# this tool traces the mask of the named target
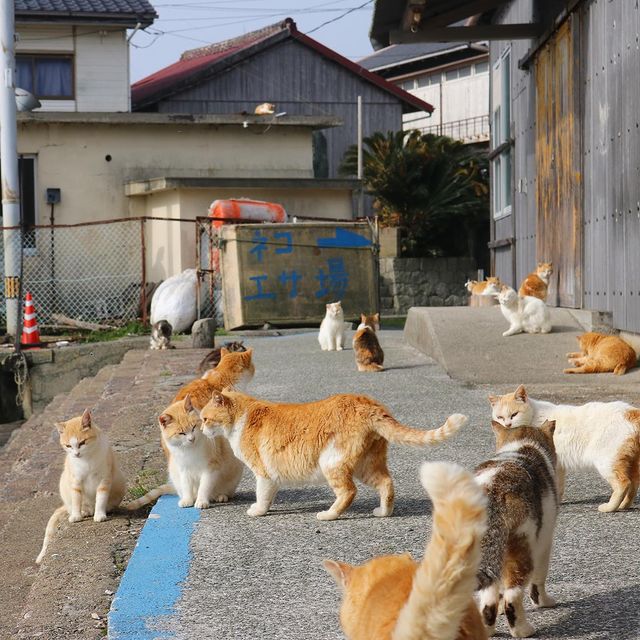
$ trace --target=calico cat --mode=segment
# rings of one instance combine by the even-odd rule
[[[509,321],[510,327],[502,335],[506,337],[522,332],[531,333],[549,333],[552,327],[549,310],[545,303],[538,298],[530,296],[520,297],[512,287],[503,287],[499,294],[498,299],[503,316]]]
[[[230,342],[226,342],[220,347],[218,347],[208,353],[203,359],[198,366],[197,373],[201,375],[206,373],[209,370],[214,368],[219,364],[221,357],[221,349],[224,348],[229,352],[244,352],[247,350],[242,341],[234,341]]]
[[[322,350],[335,351],[333,350],[341,351],[344,347],[345,337],[344,316],[340,301],[326,305],[326,314],[320,325],[318,339]]]
[[[562,497],[566,470],[594,467],[613,489],[609,502],[599,505],[598,510],[605,512],[626,509],[632,505],[640,483],[640,410],[624,402],[590,402],[583,405],[557,405],[528,397],[525,387],[521,384],[514,393],[501,396],[489,396],[494,420],[508,427],[527,425],[539,426],[547,420],[554,420],[556,424],[554,439],[558,460],[558,493]]]
[[[242,476],[243,466],[234,456],[225,438],[207,438],[200,429],[198,410],[191,404],[191,399],[188,394],[182,401],[174,402],[159,416],[158,422],[161,429],[162,447],[167,459],[170,482],[149,492],[144,496],[126,506],[129,511],[135,510],[153,501],[161,495],[176,492],[180,499],[178,505],[182,507],[208,508],[212,502],[226,502],[233,496]]]
[[[377,372],[383,370],[384,353],[379,343],[376,333],[379,328],[379,312],[374,315],[369,315],[361,314],[361,322],[357,329],[352,342],[358,371],[370,371]]]
[[[319,520],[335,520],[348,508],[356,494],[355,478],[377,489],[380,495],[380,506],[374,509],[374,515],[380,517],[392,515],[394,491],[386,460],[388,442],[419,446],[438,443],[450,437],[467,422],[467,417],[459,414],[451,415],[442,427],[426,432],[404,426],[394,419],[383,405],[365,396],[348,394],[337,395],[315,402],[294,404],[276,403],[256,399],[242,393],[225,391],[216,393],[201,412],[203,432],[210,437],[222,434],[228,439],[236,457],[247,465],[256,477],[256,501],[247,512],[250,516],[266,515],[280,486],[326,479],[337,497],[330,509],[316,514]]]
[[[150,349],[155,350],[173,349],[175,347],[170,344],[172,333],[172,325],[166,320],[161,320],[153,324],[151,332],[150,343]]]
[[[564,373],[591,373],[612,372],[618,375],[623,375],[628,370],[636,366],[637,358],[635,350],[628,344],[618,337],[592,332],[587,332],[577,337],[580,347],[580,352],[567,353],[567,357],[574,366],[563,370]]]
[[[523,605],[524,590],[529,586],[531,599],[537,607],[553,607],[556,603],[546,592],[545,584],[547,576],[558,507],[555,476],[556,456],[553,437],[555,426],[554,421],[545,421],[539,428],[528,426],[508,428],[493,420],[492,427],[496,436],[496,453],[494,457],[478,466],[475,471],[476,480],[486,491],[488,497],[487,528],[481,544],[482,556],[478,573],[479,607],[489,635],[493,635],[501,597],[511,636],[518,638],[533,635],[534,629],[527,620]]]
[[[215,369],[211,369],[201,378],[193,380],[182,387],[173,399],[173,402],[184,399],[189,394],[195,407],[203,407],[210,399],[214,390],[218,391],[228,387],[244,387],[254,377],[255,369],[252,360],[253,349],[249,349],[243,352],[230,352],[222,346],[221,351],[221,360]]]
[[[527,275],[523,281],[518,291],[519,296],[532,296],[546,302],[548,292],[548,287],[553,270],[553,266],[551,262],[539,262],[535,271]]]
[[[107,512],[111,511],[119,505],[125,493],[125,479],[118,466],[114,452],[105,433],[92,423],[90,411],[86,409],[81,416],[55,425],[59,433],[61,446],[66,452],[65,464],[59,483],[59,492],[64,504],[54,511],[47,524],[42,548],[35,562],[41,563],[58,520],[64,513],[69,513],[69,523],[77,522],[92,514],[95,522],[101,522],[107,519]]]
[[[434,504],[433,531],[422,561],[417,564],[409,554],[377,557],[358,567],[328,559],[323,562],[324,567],[334,578],[344,594],[340,615],[343,630],[349,640],[486,640],[487,634],[473,597],[480,557],[480,541],[486,530],[486,497],[470,473],[457,465],[449,463],[423,463],[421,470],[421,481]]]
[[[479,282],[474,280],[470,280],[465,283],[465,287],[467,288],[468,292],[474,295],[488,295],[486,296],[497,295],[500,291],[500,287],[503,285],[498,277],[490,276],[485,279],[485,281]]]

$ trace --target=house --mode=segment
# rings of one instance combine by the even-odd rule
[[[233,39],[184,52],[179,61],[135,83],[132,87],[132,109],[137,112],[184,114],[224,113],[233,114],[253,111],[256,105],[266,102],[275,104],[276,111],[298,116],[331,116],[339,118],[343,123],[342,127],[316,132],[314,142],[314,176],[325,178],[337,178],[344,153],[357,139],[357,98],[361,95],[363,104],[362,127],[364,136],[380,131],[399,130],[402,126],[403,115],[414,113],[430,113],[434,110],[430,104],[347,59],[297,30],[294,20],[287,20]]]
[[[490,40],[491,79],[492,261],[495,274],[515,286],[541,260],[553,261],[555,272],[550,291],[550,304],[606,314],[616,330],[640,333],[640,253],[638,249],[640,242],[640,130],[636,107],[640,59],[637,31],[640,18],[638,3],[625,0],[505,0],[432,1],[428,4],[377,0],[371,34],[384,45],[394,42]],[[482,14],[470,27],[449,27],[454,21]]]
[[[470,43],[424,43],[391,45],[359,60],[359,64],[399,86],[408,92],[437,107],[433,112],[412,112],[403,115],[403,129],[408,130],[417,129],[423,132],[449,136],[467,143],[487,144],[489,139],[489,52],[485,42]]]

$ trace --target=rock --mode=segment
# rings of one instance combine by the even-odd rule
[[[193,348],[207,348],[212,349],[214,346],[214,339],[217,326],[215,318],[203,318],[194,322],[192,326],[192,344]]]

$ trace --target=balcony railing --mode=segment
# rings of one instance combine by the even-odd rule
[[[488,141],[490,133],[489,118],[489,114],[458,120],[420,128],[421,133],[430,133],[447,136],[467,143]]]

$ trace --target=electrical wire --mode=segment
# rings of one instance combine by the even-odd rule
[[[357,7],[353,7],[341,15],[336,17],[321,24],[314,28],[309,31],[305,32],[307,36],[308,35],[322,28],[343,18],[357,10],[361,9],[365,7],[373,2],[373,0],[368,0]]]

